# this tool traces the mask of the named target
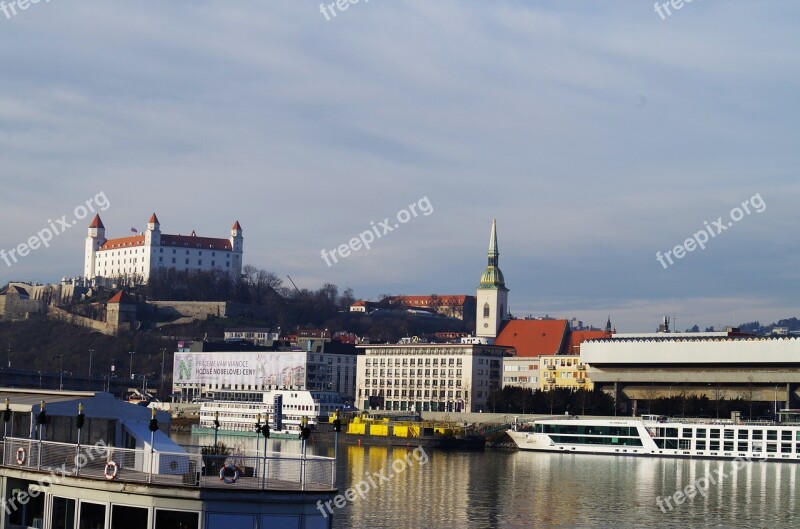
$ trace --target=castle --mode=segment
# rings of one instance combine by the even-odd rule
[[[102,279],[127,278],[136,283],[145,283],[153,270],[172,268],[183,271],[209,271],[215,269],[224,270],[236,276],[241,275],[243,252],[243,232],[238,220],[232,226],[229,239],[196,236],[194,231],[189,235],[173,235],[161,233],[158,217],[153,213],[143,234],[113,239],[105,239],[105,228],[99,215],[96,215],[89,226],[85,246],[85,258],[84,277],[88,282]]]

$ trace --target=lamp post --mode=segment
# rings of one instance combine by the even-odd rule
[[[92,371],[92,354],[93,356],[94,349],[89,349],[89,370],[88,374],[90,378],[91,377]]]
[[[161,350],[162,354],[161,373],[160,384],[160,392],[163,399],[164,383],[164,370],[165,356],[166,348],[162,348]]]
[[[776,384],[775,386],[774,406],[774,418],[773,420],[777,421],[777,390],[778,386]]]
[[[132,364],[133,355],[135,354],[135,351],[130,351],[128,354],[130,355],[129,372],[130,377],[128,378],[133,379]]]
[[[63,354],[59,354],[60,362],[60,371],[59,386],[59,390],[63,390]]]
[[[10,399],[6,397],[5,402],[5,410],[3,411],[4,431],[4,440],[7,435],[8,422],[10,421],[11,416],[10,403]]]
[[[39,444],[38,448],[37,467],[38,471],[41,467],[41,460],[42,448],[43,432],[44,426],[47,422],[47,418],[45,408],[45,401],[41,400],[40,403],[40,410],[36,418],[36,423],[38,428]]]
[[[215,409],[214,416],[214,443],[215,451],[217,446],[218,431],[220,426],[219,419],[219,412]]]
[[[151,408],[151,419],[148,427],[151,433],[150,446],[150,459],[148,481],[149,483],[152,482],[153,465],[154,453],[154,439],[155,433],[158,429],[158,422],[156,416],[156,408]]]
[[[83,404],[79,402],[78,409],[78,413],[76,417],[76,425],[78,433],[77,438],[77,450],[75,464],[75,474],[79,476],[80,468],[81,444],[81,432],[83,425],[84,427],[85,419]]]
[[[310,430],[308,427],[308,417],[304,415],[301,419],[301,429],[300,436],[302,449],[301,462],[301,490],[305,490],[306,461],[306,456],[307,440],[310,436]]]

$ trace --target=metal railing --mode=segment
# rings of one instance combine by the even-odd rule
[[[103,480],[201,488],[233,488],[251,490],[333,490],[335,486],[335,459],[327,457],[276,452],[258,453],[254,451],[226,454],[206,454],[186,452],[169,452],[118,448],[102,444],[82,445],[8,437],[2,442],[2,466],[64,476],[75,476]]]

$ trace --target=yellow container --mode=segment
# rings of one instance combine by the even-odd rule
[[[370,427],[369,433],[374,436],[388,436],[389,424],[371,424]]]
[[[348,423],[347,434],[357,434],[364,435],[366,431],[366,424],[358,422],[354,422],[349,424]]]

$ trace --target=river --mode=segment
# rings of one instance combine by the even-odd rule
[[[487,528],[672,528],[700,527],[719,528],[791,528],[800,524],[796,500],[798,464],[603,456],[500,451],[470,452],[446,452],[408,448],[340,445],[337,484],[343,495],[351,488],[350,500],[340,499],[341,509],[332,504],[334,528],[412,528],[416,529]],[[300,452],[300,442],[292,440],[270,440],[270,450]],[[311,440],[308,452],[333,457],[333,443]],[[219,436],[223,443],[255,449],[255,438]],[[211,439],[176,433],[177,441],[211,445]]]

